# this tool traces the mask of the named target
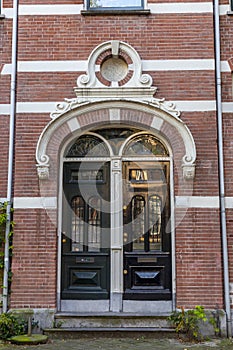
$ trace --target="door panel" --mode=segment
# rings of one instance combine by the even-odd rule
[[[141,300],[171,300],[170,279],[171,272],[170,269],[170,254],[160,254],[156,253],[150,254],[149,253],[143,254],[138,253],[132,254],[125,252],[124,255],[124,299]]]
[[[86,253],[88,254],[76,255],[78,254],[66,255],[63,257],[62,276],[63,274],[62,283],[62,299],[108,299],[109,295],[109,255],[105,254],[94,255]]]
[[[64,190],[63,211],[62,257],[62,272],[61,281],[62,291],[61,295],[62,299],[109,299],[109,286],[110,282],[109,273],[110,258],[109,251],[110,238],[109,205],[110,182],[109,177],[109,163],[102,164],[94,163],[88,163],[70,162],[64,164],[64,171],[63,186]]]
[[[124,191],[124,204],[123,208],[124,226],[124,299],[143,300],[171,300],[171,242],[169,229],[167,227],[170,216],[169,191],[169,162],[124,162],[123,167]]]

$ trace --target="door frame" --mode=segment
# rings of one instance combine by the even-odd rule
[[[117,215],[122,209],[123,202],[122,187],[118,185],[122,178],[122,161],[152,161],[146,157],[126,157],[121,155],[117,156],[110,154],[110,157],[94,158],[86,158],[81,161],[110,161],[110,179],[111,213],[110,226],[115,228],[111,228],[110,264],[111,268],[110,285],[110,300],[65,300],[61,301],[61,285],[62,253],[61,245],[62,225],[62,213],[63,207],[62,203],[63,197],[63,162],[80,161],[81,158],[75,158],[65,159],[64,154],[67,147],[70,144],[80,135],[80,130],[77,134],[73,133],[71,138],[65,141],[60,153],[59,174],[58,199],[58,216],[57,220],[58,224],[57,235],[58,242],[57,265],[57,311],[66,312],[72,311],[77,313],[84,312],[88,312],[92,311],[93,313],[106,312],[147,313],[160,314],[169,313],[175,309],[176,295],[176,271],[175,248],[175,221],[174,210],[175,206],[174,187],[173,157],[171,148],[166,139],[150,130],[144,133],[151,133],[165,144],[169,152],[170,172],[170,195],[171,247],[171,261],[172,297],[171,301],[153,301],[123,300],[123,236],[122,215]],[[119,198],[114,198],[117,192]],[[126,124],[125,127],[131,127]],[[115,125],[109,125],[111,128]],[[117,185],[118,191],[115,190]],[[114,221],[115,225],[111,225]],[[121,150],[124,150],[122,145]],[[118,269],[115,268],[118,265]]]

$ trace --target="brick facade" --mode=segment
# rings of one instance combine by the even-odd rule
[[[79,14],[53,15],[53,7],[60,5],[83,5],[83,0],[57,0],[55,6],[54,1],[44,0],[20,0],[18,5],[50,5],[51,14],[19,15],[18,34],[17,115],[16,114],[13,195],[15,199],[23,197],[36,198],[46,195],[58,197],[60,151],[71,132],[65,124],[52,136],[49,147],[55,151],[51,171],[57,182],[42,186],[37,174],[35,157],[38,140],[43,130],[51,120],[49,111],[50,104],[75,97],[73,89],[79,76],[85,73],[84,69],[77,70],[79,60],[86,62],[91,52],[99,45],[110,40],[119,40],[131,45],[145,62],[149,60],[159,62],[177,60],[194,60],[194,67],[181,69],[150,69],[143,73],[150,74],[153,79],[153,86],[159,87],[155,98],[164,98],[186,107],[181,112],[181,119],[187,126],[194,138],[197,153],[195,177],[191,197],[200,197],[200,204],[185,208],[175,207],[175,219],[178,223],[175,234],[176,288],[177,305],[191,308],[199,304],[210,309],[224,309],[223,261],[221,242],[220,210],[218,206],[206,205],[205,197],[219,197],[219,176],[218,167],[216,99],[214,62],[215,58],[213,13],[208,11],[185,13],[179,12],[179,7],[172,13],[157,13],[153,11],[148,15],[106,15],[86,16]],[[13,276],[9,308],[57,308],[58,245],[57,234],[59,215],[54,209],[36,208],[19,208],[14,209],[14,253],[12,261]],[[2,49],[0,53],[0,119],[1,137],[0,198],[7,198],[7,171],[9,124],[10,86],[10,73],[3,72],[11,62],[11,38],[12,18],[7,16],[0,20],[0,41]],[[225,183],[227,201],[227,226],[229,250],[229,263],[230,283],[233,287],[232,230],[233,187],[232,178],[232,119],[233,115],[232,86],[232,71],[225,68],[222,73],[222,100],[224,108],[223,120]],[[220,18],[221,42],[221,60],[229,67],[227,62],[233,55],[233,17],[224,13]],[[77,118],[82,130],[88,130],[88,125],[109,125],[108,109],[99,113],[90,112],[84,113]],[[135,117],[122,111],[121,120],[136,125],[151,125],[151,115],[141,112]],[[38,61],[58,61],[71,62],[69,69],[62,70],[46,68],[44,72]],[[174,197],[187,196],[189,186],[182,182],[182,189],[175,170],[174,183]],[[197,60],[208,62],[210,68],[197,68]],[[3,10],[12,8],[12,0],[3,0]],[[184,4],[184,1],[162,0],[161,4]],[[156,0],[148,0],[148,6],[157,4]],[[204,103],[213,103],[213,107],[206,107]],[[227,0],[221,2],[221,7],[228,4]],[[23,68],[23,64],[28,64],[27,68]],[[186,1],[188,6],[193,1]],[[200,5],[206,4],[200,0]]]

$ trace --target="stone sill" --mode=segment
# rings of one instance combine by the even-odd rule
[[[123,15],[121,16],[128,15],[148,15],[150,14],[150,10],[149,9],[145,10],[109,10],[103,9],[105,10],[82,10],[81,13],[84,16],[93,16],[100,15],[104,16],[109,15]]]
[[[5,15],[4,14],[0,14],[0,20],[5,18]]]
[[[233,16],[233,11],[229,11],[228,10],[227,15],[232,16]]]

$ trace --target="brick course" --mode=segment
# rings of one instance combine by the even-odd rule
[[[213,17],[211,13],[202,14],[158,14],[130,16],[98,16],[86,17],[78,15],[19,16],[19,34],[18,59],[22,61],[53,60],[86,60],[94,48],[102,42],[115,39],[127,42],[135,48],[143,60],[196,59],[214,59]],[[192,208],[175,210],[178,219],[183,210],[184,217],[176,230],[177,303],[181,306],[190,307],[200,304],[210,308],[223,307],[222,266],[219,209]],[[14,245],[14,254],[12,264],[13,276],[11,300],[11,307],[41,307],[56,308],[57,248],[56,213],[49,213],[44,209],[16,209],[14,215],[15,226]],[[197,150],[196,173],[193,191],[194,196],[218,196],[219,191],[216,116],[216,111],[200,111],[198,112],[183,112],[180,117],[188,126],[194,138]],[[47,113],[17,113],[16,128],[14,190],[14,197],[39,197],[42,193],[35,166],[35,152],[38,139],[43,129],[51,119]],[[150,71],[154,84],[159,87],[156,97],[168,100],[201,101],[215,100],[215,71]],[[72,72],[72,66],[69,72],[18,72],[17,102],[38,102],[61,101],[75,96],[73,90],[77,77],[84,72]],[[232,113],[223,114],[224,130],[224,144],[226,187],[226,195],[233,197],[232,168]],[[0,115],[1,139],[0,196],[6,196],[7,160],[8,128],[9,116]],[[225,61],[232,57],[233,41],[232,16],[221,16],[221,59]],[[11,19],[0,20],[1,65],[11,62]],[[49,147],[54,150],[52,162],[54,166],[59,164],[58,155],[62,141],[71,132],[65,124],[50,140]],[[87,128],[87,122],[106,123],[109,119],[108,110],[101,114],[98,110],[95,116],[91,113],[77,117],[82,128]],[[222,90],[223,102],[232,102],[232,77],[230,72],[223,72],[222,77]],[[10,76],[2,75],[0,85],[0,103],[7,105],[10,101]],[[227,227],[229,234],[229,256],[232,256],[232,209],[227,209]],[[43,195],[57,196],[57,183],[51,180],[43,189]],[[54,4],[52,0],[21,0],[20,5]],[[185,195],[189,187],[179,188],[177,169],[175,169],[175,195]],[[57,0],[56,4],[83,4],[82,0]],[[149,126],[152,117],[145,117],[142,113],[137,115],[137,121],[147,120]],[[233,260],[230,260],[230,282],[233,283]],[[4,0],[3,7],[12,7],[12,1]],[[122,119],[133,120],[132,116],[122,113]],[[58,171],[52,170],[52,179],[58,179]],[[227,0],[222,0],[220,4],[228,4]],[[151,4],[156,4],[157,0],[150,0]],[[174,137],[170,128],[170,138]],[[175,2],[162,0],[163,3]]]
[[[56,272],[57,250],[57,240],[56,229],[50,219],[45,210],[34,209],[20,210],[19,209],[14,211],[14,220],[16,223],[14,230],[14,253],[12,261],[12,269],[14,276],[11,288],[11,307],[24,308],[38,308],[43,307],[54,308],[56,305]]]

